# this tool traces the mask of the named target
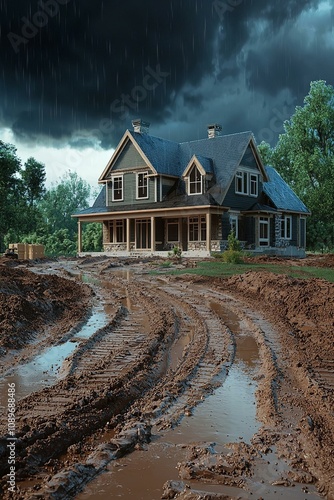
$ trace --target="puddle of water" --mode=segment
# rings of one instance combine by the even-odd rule
[[[216,447],[222,447],[230,442],[249,441],[260,426],[256,418],[256,402],[255,397],[256,383],[252,380],[258,360],[258,348],[253,338],[245,332],[236,315],[231,314],[218,303],[213,303],[209,305],[221,317],[236,337],[236,354],[234,362],[223,384],[194,409],[192,416],[184,418],[178,427],[165,433],[159,440],[150,444],[147,451],[135,451],[130,455],[108,466],[108,472],[98,477],[76,498],[83,499],[91,497],[102,499],[119,498],[126,500],[151,500],[161,498],[163,484],[168,480],[179,480],[176,464],[186,459],[186,446],[195,443],[216,443]],[[186,338],[178,339],[173,347],[172,363],[176,363],[178,356],[182,356],[183,345],[190,340]],[[222,486],[206,485],[202,488],[209,491],[222,492]],[[239,490],[231,488],[227,491],[243,498],[249,498]],[[192,486],[201,489],[196,483]]]
[[[255,383],[251,381],[250,377],[238,367],[233,365],[223,385],[215,390],[213,394],[207,397],[193,412],[192,416],[184,418],[179,426],[165,435],[166,440],[175,444],[184,443],[202,442],[203,441],[214,442],[221,445],[234,441],[238,442],[242,437],[242,441],[249,442],[254,433],[259,429],[259,424],[256,418],[256,414],[255,393],[256,387]]]
[[[96,480],[88,485],[85,491],[75,497],[80,500],[91,498],[103,500],[108,500],[117,498],[139,500],[156,500],[161,498],[163,484],[170,479],[178,480],[178,473],[176,467],[177,462],[185,459],[185,449],[164,443],[152,443],[149,447],[149,451],[137,451],[121,459],[109,464],[105,473]]]
[[[53,346],[47,349],[39,355],[35,356],[30,362],[26,363],[7,373],[1,380],[1,382],[7,390],[7,384],[14,382],[16,385],[16,398],[18,400],[32,393],[54,384],[65,375],[61,371],[64,360],[71,355],[79,344],[79,339],[87,339],[92,336],[95,332],[106,325],[109,321],[108,314],[110,313],[112,306],[106,306],[99,304],[94,307],[91,315],[87,322],[82,327],[71,339],[61,344]],[[2,397],[6,398],[5,392]]]
[[[189,334],[185,335],[181,335],[183,336],[177,339],[176,339],[171,348],[168,361],[168,367],[172,370],[176,369],[180,362],[181,361],[183,352],[186,346],[187,346],[192,342],[193,336],[193,332],[189,332]]]
[[[26,364],[20,366],[12,372],[7,375],[2,380],[6,388],[8,383],[15,382],[17,400],[21,399],[33,392],[40,390],[45,387],[54,384],[59,378],[58,373],[64,360],[74,351],[78,344],[77,342],[72,342],[68,341],[63,344],[52,347],[48,349],[43,353],[33,358],[33,360]]]
[[[90,337],[98,330],[102,328],[107,325],[108,321],[108,317],[112,310],[112,306],[108,306],[98,305],[93,310],[92,314],[88,320],[79,331],[75,334],[73,338],[86,339]]]

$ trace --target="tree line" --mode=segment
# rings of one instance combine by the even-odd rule
[[[283,178],[292,188],[312,213],[308,220],[307,243],[309,249],[329,251],[334,249],[334,87],[321,80],[311,82],[309,94],[304,98],[304,105],[296,107],[294,113],[289,120],[284,121],[284,133],[280,135],[277,144],[272,148],[268,143],[262,142],[259,147],[264,163],[274,166]]]
[[[77,248],[77,222],[71,216],[74,212],[88,207],[92,192],[91,186],[74,172],[68,172],[54,185],[50,189],[46,189],[45,184],[46,178],[45,165],[31,157],[23,165],[17,154],[16,146],[0,141],[0,251],[4,252],[9,243],[25,243],[44,244],[46,255],[75,255]],[[100,251],[102,247],[102,229],[100,224],[90,224],[83,229],[83,249],[87,251]]]
[[[275,146],[262,142],[259,148],[264,164],[274,166],[312,213],[308,220],[307,243],[308,249],[332,250],[334,246],[334,88],[322,80],[311,82],[309,94],[305,97],[303,106],[297,106],[292,117],[284,122],[284,133],[280,135]],[[92,187],[75,173],[69,172],[48,190],[45,186],[45,165],[30,157],[23,166],[17,155],[15,146],[0,141],[0,249],[2,253],[9,243],[22,242],[44,244],[47,255],[75,255],[77,247],[77,222],[70,217],[75,211],[87,208],[92,192]],[[83,250],[88,251],[100,251],[102,247],[102,231],[101,224],[87,224],[83,231]]]

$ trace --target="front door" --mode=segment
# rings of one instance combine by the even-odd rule
[[[138,219],[140,220],[136,220],[136,249],[151,249],[151,220],[149,219]]]

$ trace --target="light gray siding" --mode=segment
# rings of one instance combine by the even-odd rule
[[[149,197],[144,199],[137,199],[136,196],[137,196],[136,173],[132,172],[125,172],[123,176],[123,201],[118,201],[112,202],[112,192],[111,185],[108,185],[108,200],[107,205],[112,207],[118,206],[120,207],[131,204],[138,205],[142,204],[155,203],[155,178],[152,177],[148,178],[148,191]]]
[[[120,154],[115,163],[113,167],[112,172],[120,170],[125,170],[134,169],[147,166],[143,159],[137,150],[131,142],[128,142]]]

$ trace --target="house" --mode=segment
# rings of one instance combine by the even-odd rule
[[[104,253],[111,255],[163,255],[174,246],[181,247],[184,256],[208,256],[212,252],[219,252],[226,248],[228,235],[232,229],[245,249],[256,252],[303,257],[305,253],[307,208],[273,168],[263,164],[251,131],[222,136],[220,124],[208,125],[208,138],[182,143],[174,142],[151,136],[149,132],[149,125],[141,120],[133,120],[133,130],[126,130],[110,160],[98,180],[104,186],[93,206],[73,215],[78,221],[78,253],[82,254],[82,224],[93,222],[101,222],[103,226],[103,241]]]

